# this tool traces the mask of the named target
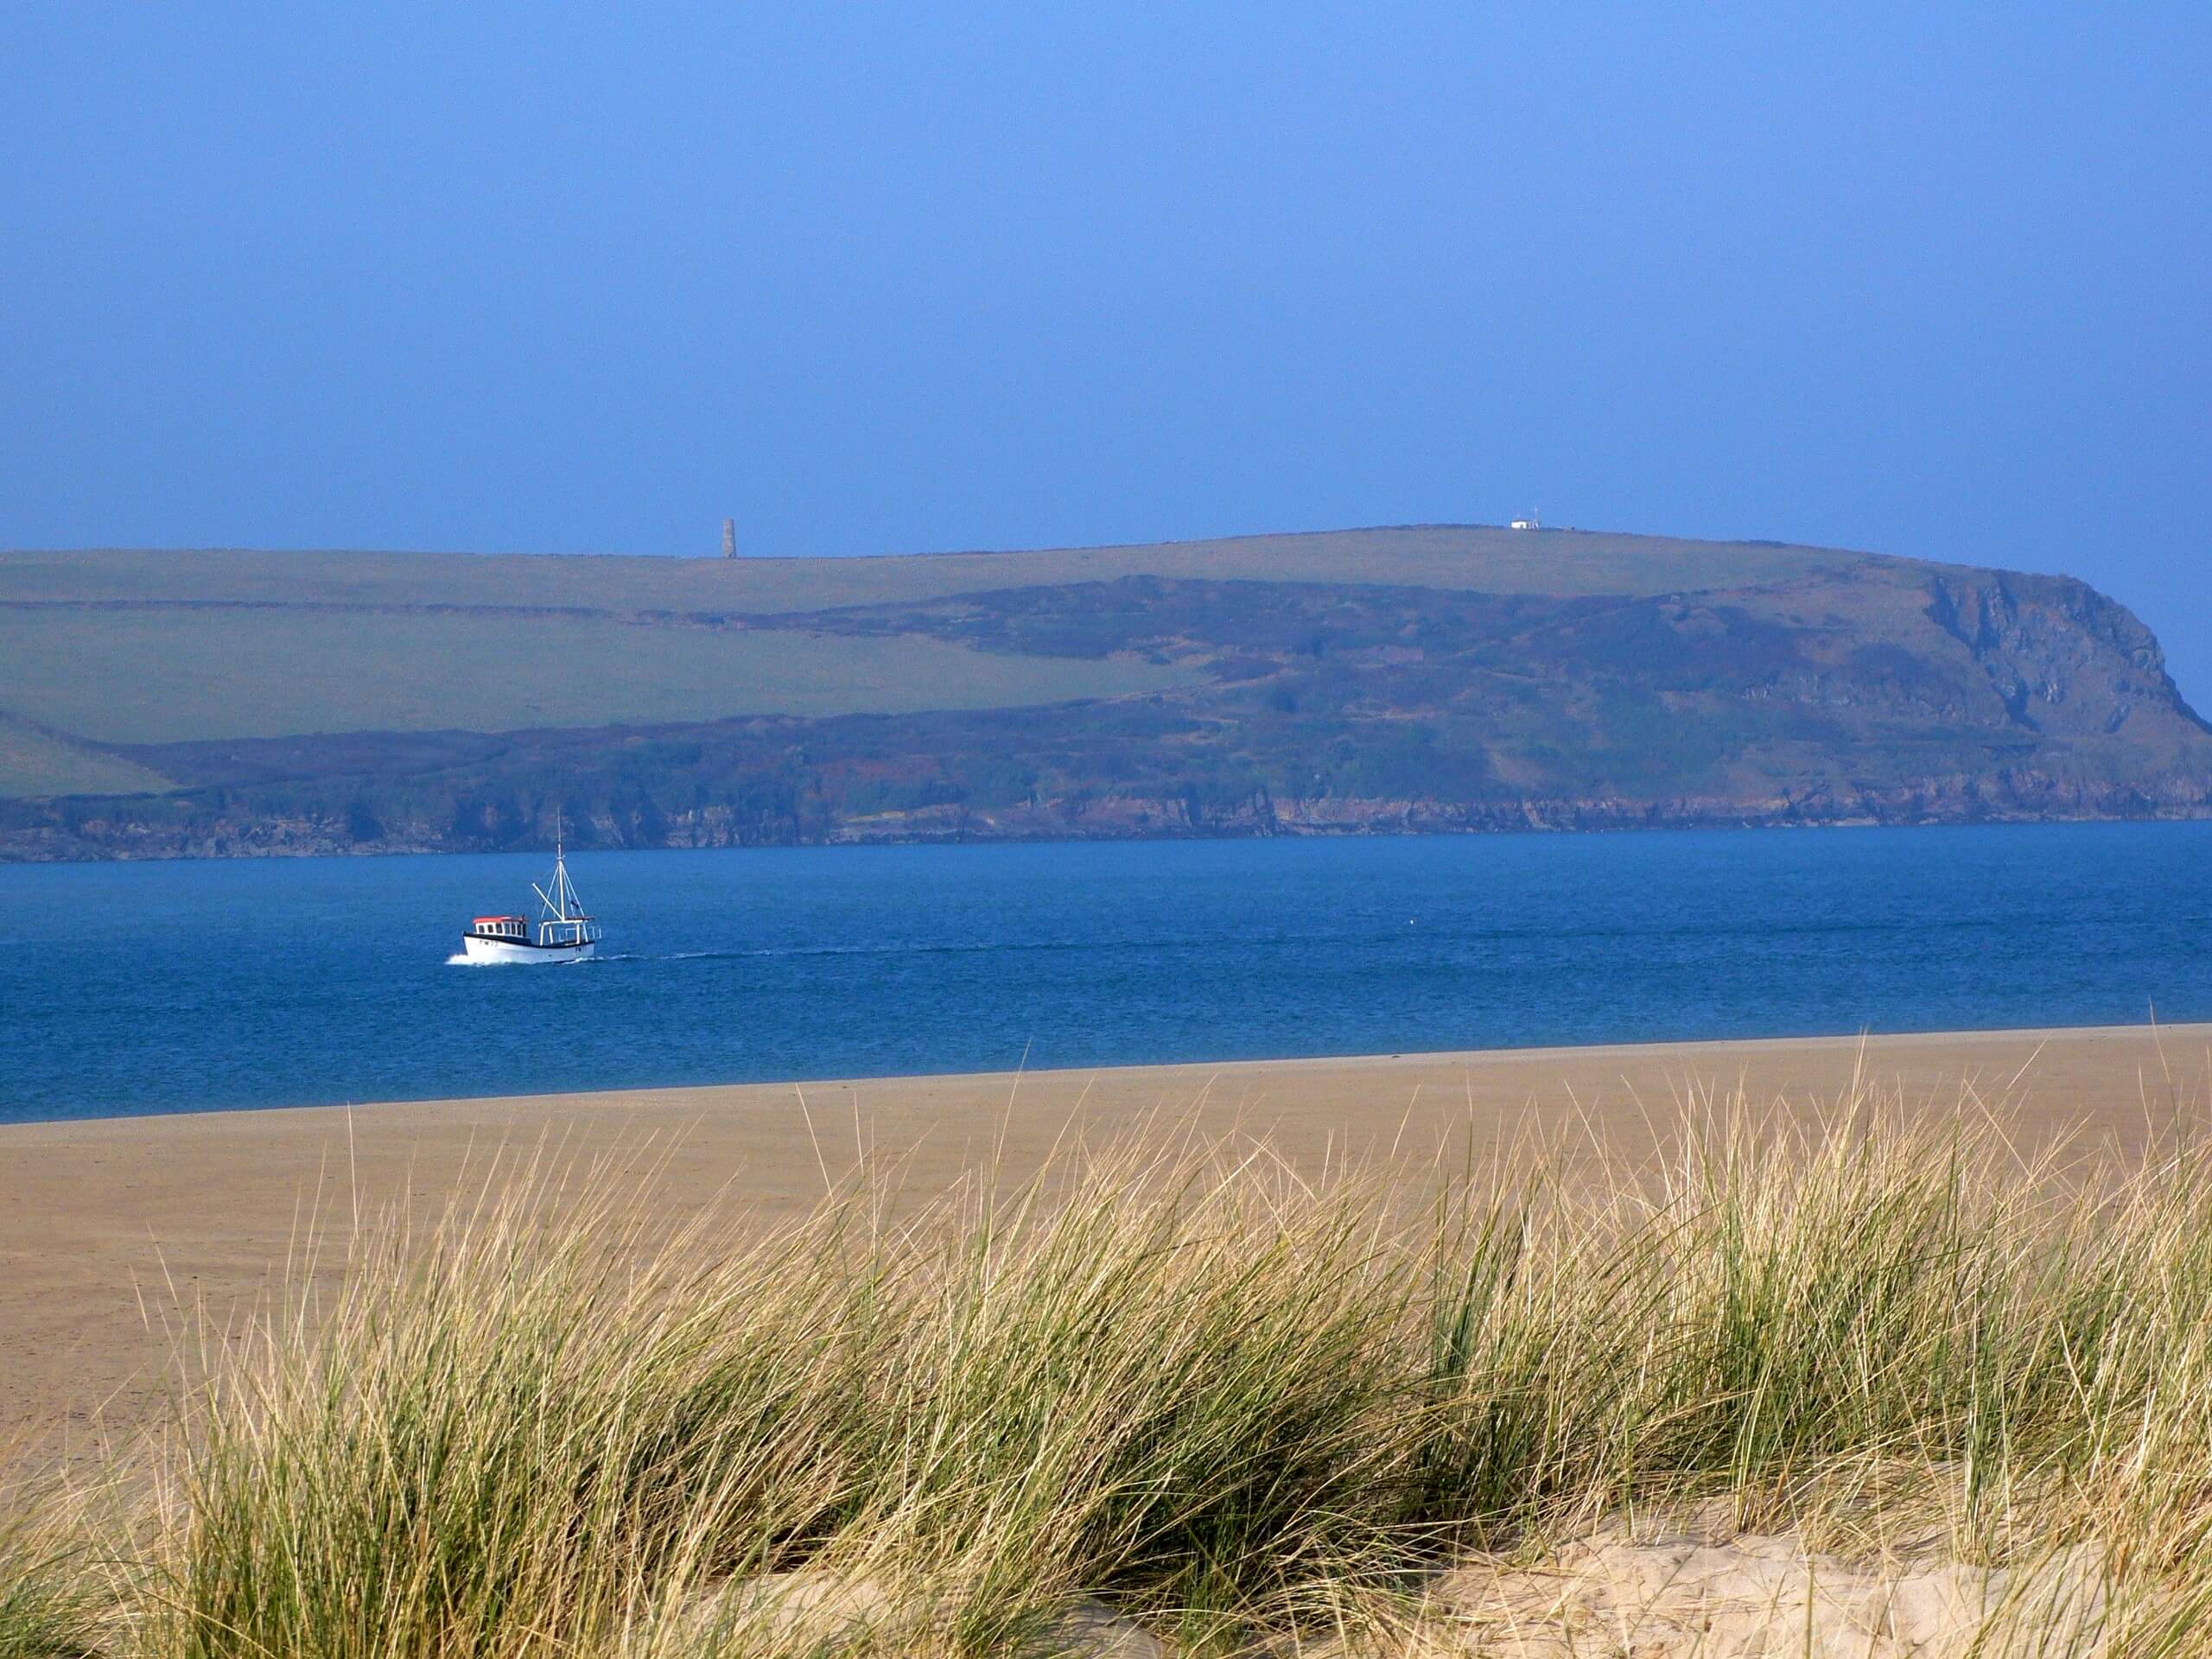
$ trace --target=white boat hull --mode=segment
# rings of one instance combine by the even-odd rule
[[[540,945],[515,940],[492,938],[472,934],[463,935],[464,959],[470,963],[512,964],[574,962],[592,957],[595,953],[596,942]]]

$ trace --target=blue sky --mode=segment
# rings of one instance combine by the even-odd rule
[[[2135,606],[2165,638],[2185,690],[2212,704],[2212,13],[2202,6],[1356,7],[127,6],[77,3],[1,12],[0,543],[336,546],[712,553],[727,513],[751,552],[839,554],[1095,542],[1517,514],[1593,526],[1839,543],[2082,575]]]

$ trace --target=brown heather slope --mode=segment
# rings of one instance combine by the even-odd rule
[[[596,845],[679,846],[819,842],[2196,816],[2212,810],[2212,734],[2176,692],[2153,634],[2126,609],[2077,581],[1820,550],[1586,534],[1425,527],[1133,548],[853,560],[743,561],[273,553],[0,555],[0,715],[42,734],[35,763],[1,784],[0,856],[38,858],[479,849],[536,845],[559,806]]]

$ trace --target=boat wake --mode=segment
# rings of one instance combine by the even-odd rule
[[[474,959],[464,951],[446,957],[444,965],[480,968],[543,965],[548,966],[575,967],[598,962],[623,962],[645,959],[632,953],[622,953],[574,958],[542,964],[511,958]]]

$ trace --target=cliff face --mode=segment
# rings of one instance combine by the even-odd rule
[[[1931,580],[1930,618],[1973,652],[2013,720],[2034,731],[2116,734],[2142,709],[2156,718],[2181,718],[2200,725],[2166,673],[2164,655],[2152,632],[2126,609],[2075,579],[1986,573],[1979,579],[1939,575]]]
[[[2212,815],[2212,734],[2176,691],[2152,632],[2124,607],[2073,579],[1837,556],[1760,567],[1757,581],[1658,593],[1485,593],[1473,568],[1458,586],[1120,575],[802,611],[686,613],[683,627],[790,639],[862,671],[899,641],[975,663],[1077,664],[1093,682],[1135,664],[1165,689],[1082,701],[893,714],[787,715],[499,731],[420,730],[90,745],[105,765],[176,785],[169,792],[0,801],[0,855],[30,858],[472,849],[537,844],[559,806],[582,843],[660,847],[961,839],[1400,833],[1746,824],[1953,822]]]

